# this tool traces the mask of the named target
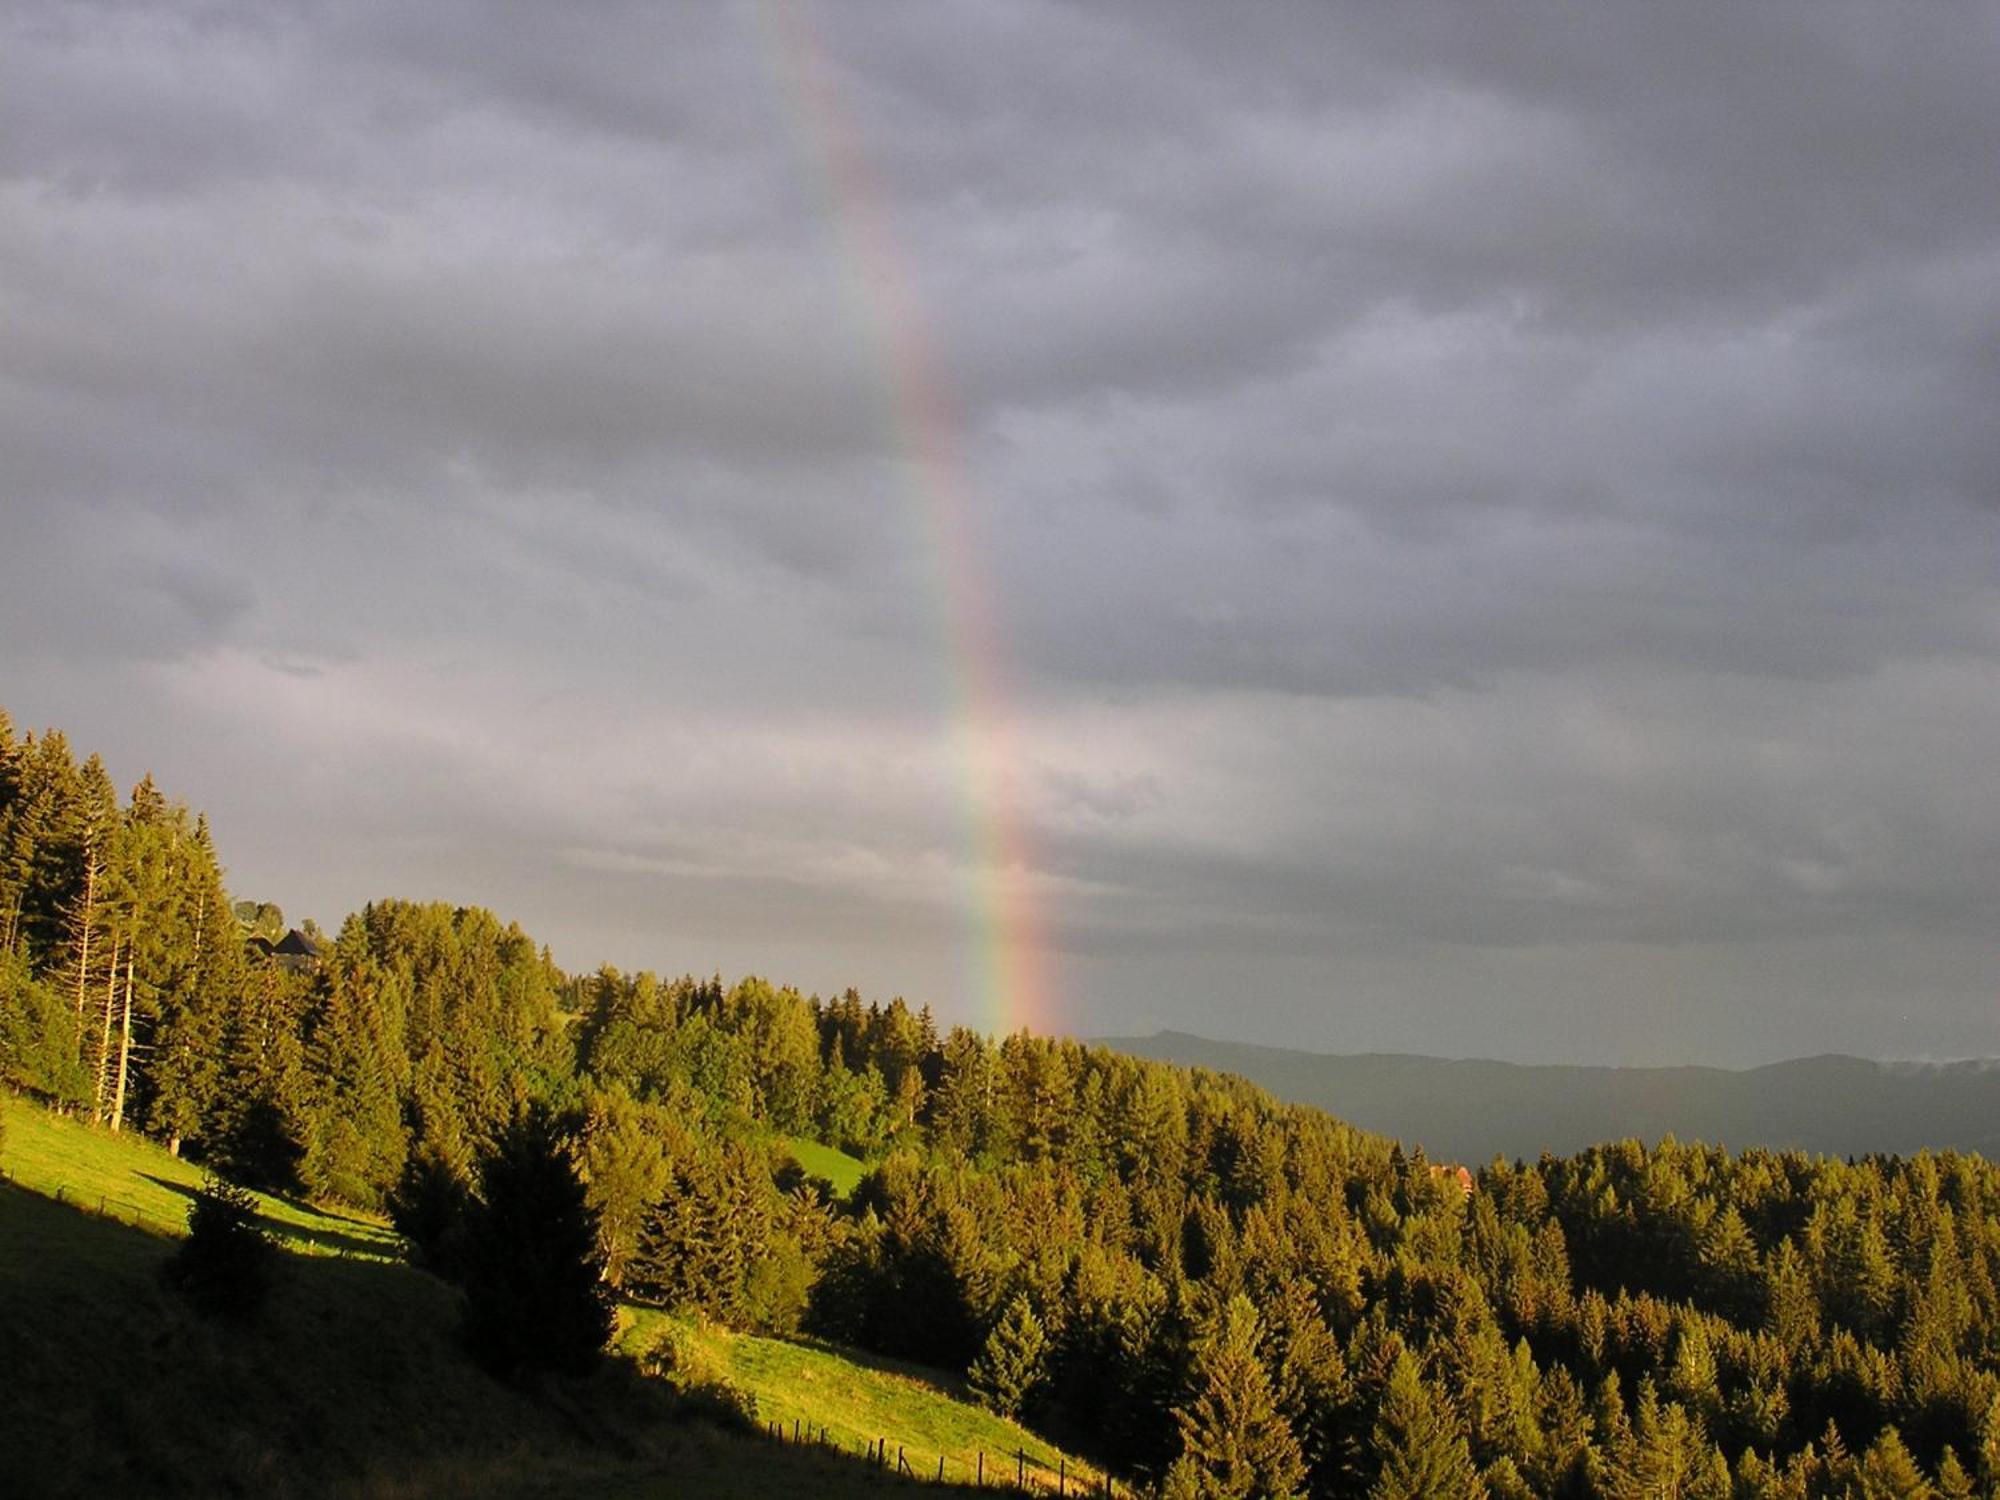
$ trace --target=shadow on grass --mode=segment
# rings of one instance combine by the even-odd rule
[[[265,1233],[280,1245],[309,1245],[326,1254],[392,1261],[398,1259],[396,1244],[381,1238],[364,1239],[340,1229],[314,1227],[281,1220],[260,1211],[257,1221]],[[198,1195],[198,1188],[145,1172],[145,1180],[192,1202]],[[310,1205],[281,1199],[297,1211],[340,1224],[362,1224],[366,1222],[326,1212]]]
[[[200,1494],[519,1497],[587,1493],[608,1498],[698,1494],[720,1500],[757,1500],[791,1492],[831,1500],[917,1486],[859,1458],[695,1421],[664,1383],[644,1377],[630,1360],[608,1357],[593,1376],[521,1389],[489,1377],[460,1350],[456,1294],[433,1278],[395,1262],[288,1255],[264,1312],[244,1327],[199,1319],[159,1276],[173,1242],[0,1182],[0,1365],[10,1376],[0,1415],[8,1493],[63,1495]]]

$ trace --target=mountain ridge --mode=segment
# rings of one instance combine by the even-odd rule
[[[2000,1152],[2000,1059],[1884,1061],[1830,1052],[1737,1069],[1701,1064],[1643,1067],[1442,1058],[1413,1053],[1322,1053],[1210,1038],[1184,1031],[1163,1030],[1146,1037],[1100,1037],[1095,1043],[1132,1055],[1238,1074],[1286,1099],[1325,1109],[1361,1127],[1425,1148],[1433,1156],[1473,1161],[1569,1153],[1606,1140],[1663,1138],[1847,1157],[1935,1149]]]

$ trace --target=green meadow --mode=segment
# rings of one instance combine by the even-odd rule
[[[0,1121],[5,1123],[5,1140],[0,1145],[0,1167],[18,1185],[85,1212],[160,1235],[182,1234],[191,1197],[203,1179],[203,1170],[137,1134],[113,1134],[78,1119],[59,1117],[0,1089]],[[326,1211],[301,1202],[261,1194],[257,1196],[265,1230],[285,1248],[304,1254],[352,1256],[380,1260],[401,1260],[400,1242],[386,1224],[345,1211]]]
[[[823,1179],[830,1183],[839,1199],[847,1198],[869,1170],[866,1163],[833,1147],[802,1137],[785,1137],[785,1145],[802,1168],[811,1176]]]
[[[815,1343],[760,1337],[692,1323],[651,1309],[629,1308],[619,1347],[637,1353],[671,1326],[690,1338],[714,1370],[754,1398],[757,1420],[803,1436],[824,1433],[826,1443],[846,1453],[863,1454],[883,1440],[892,1466],[900,1449],[911,1470],[933,1479],[942,1471],[946,1479],[975,1480],[983,1469],[989,1483],[1013,1483],[1018,1461],[1052,1486],[1066,1475],[1071,1493],[1100,1493],[1103,1475],[1019,1426],[970,1403],[957,1383],[939,1372]]]

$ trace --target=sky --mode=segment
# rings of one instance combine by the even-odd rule
[[[1832,1050],[1898,1057],[2000,1056],[2000,108],[2000,6],[1373,6],[910,0],[862,4],[12,3],[0,9],[0,705],[209,812],[234,891],[322,922],[386,895],[485,905],[519,921],[566,965],[741,975],[929,1003],[943,1020],[1101,1035],[1174,1028],[1275,1045],[1560,1061],[1753,1063]],[[1042,981],[991,993],[995,944]]]

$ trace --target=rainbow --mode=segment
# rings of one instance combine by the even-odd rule
[[[963,456],[961,427],[936,350],[895,237],[886,194],[840,97],[835,73],[795,0],[758,0],[761,40],[806,173],[830,231],[860,335],[870,344],[884,416],[933,581],[931,604],[945,658],[944,678],[961,782],[960,814],[966,868],[967,984],[981,1029],[1004,1035],[1021,1028],[1050,1031],[1055,1010],[1030,846],[1018,805],[1005,656],[981,559],[972,481]]]

